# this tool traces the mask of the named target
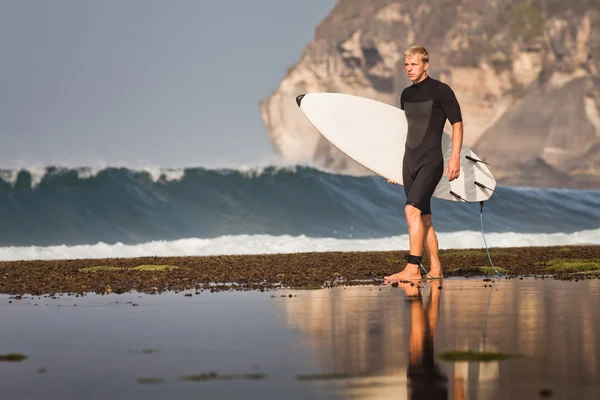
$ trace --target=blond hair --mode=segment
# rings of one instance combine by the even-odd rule
[[[422,60],[425,64],[429,62],[429,55],[427,51],[424,47],[417,45],[415,45],[410,47],[405,50],[404,55],[406,57],[411,57],[417,55],[421,55]]]

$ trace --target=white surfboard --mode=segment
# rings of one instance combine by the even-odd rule
[[[314,93],[300,95],[296,99],[298,105],[311,124],[330,142],[343,153],[376,174],[402,184],[402,167],[407,131],[407,122],[405,114],[402,109],[374,100],[351,95],[335,93]],[[496,181],[486,165],[467,146],[462,145],[460,159],[461,169],[459,178],[449,183],[447,176],[442,176],[434,193],[434,197],[452,201],[484,201],[489,199],[494,192]],[[442,138],[442,147],[445,168],[452,154],[451,135],[444,131]]]

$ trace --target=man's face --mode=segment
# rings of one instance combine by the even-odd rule
[[[427,70],[429,64],[422,61],[422,55],[414,55],[412,56],[405,56],[405,70],[409,79],[415,83],[419,82],[424,78],[424,74]]]

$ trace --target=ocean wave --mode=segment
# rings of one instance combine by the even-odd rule
[[[113,244],[101,243],[71,246],[64,245],[54,246],[22,246],[0,247],[0,260],[6,261],[25,260],[35,260],[125,258],[156,256],[162,257],[177,256],[198,256],[296,253],[342,251],[382,251],[409,250],[408,234],[391,237],[374,239],[344,239],[283,235],[279,236],[263,235],[254,235],[224,236],[211,239],[191,238],[168,241],[163,240],[131,245],[120,243]],[[481,232],[473,231],[465,231],[439,234],[440,249],[481,249],[482,254],[486,255],[485,242],[492,248],[491,256],[494,248],[541,246],[600,245],[600,229],[570,233],[528,234],[511,232],[485,234],[485,241]]]
[[[401,186],[387,184],[383,178],[375,176],[360,177],[330,173],[304,165],[265,165],[215,169],[199,168],[172,169],[156,168],[131,169],[122,167],[80,168],[48,167],[42,171],[4,170],[0,175],[0,246],[23,246],[82,245],[98,243],[134,245],[158,240],[171,241],[188,237],[207,239],[229,236],[258,235],[345,239],[377,239],[395,237],[406,232],[404,212],[405,196]],[[571,233],[600,228],[600,191],[498,187],[494,196],[484,204],[485,231],[504,233]],[[441,232],[474,231],[480,230],[479,205],[445,201],[433,198],[432,203],[436,231]]]

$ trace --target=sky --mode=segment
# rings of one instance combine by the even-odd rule
[[[154,166],[169,168],[201,166],[211,167],[263,164],[272,158],[272,148],[260,115],[259,102],[276,89],[287,68],[297,62],[304,48],[313,37],[316,26],[334,6],[335,0],[248,0],[225,1],[191,0],[1,0],[0,8],[0,168],[17,168],[52,165],[71,166]]]

